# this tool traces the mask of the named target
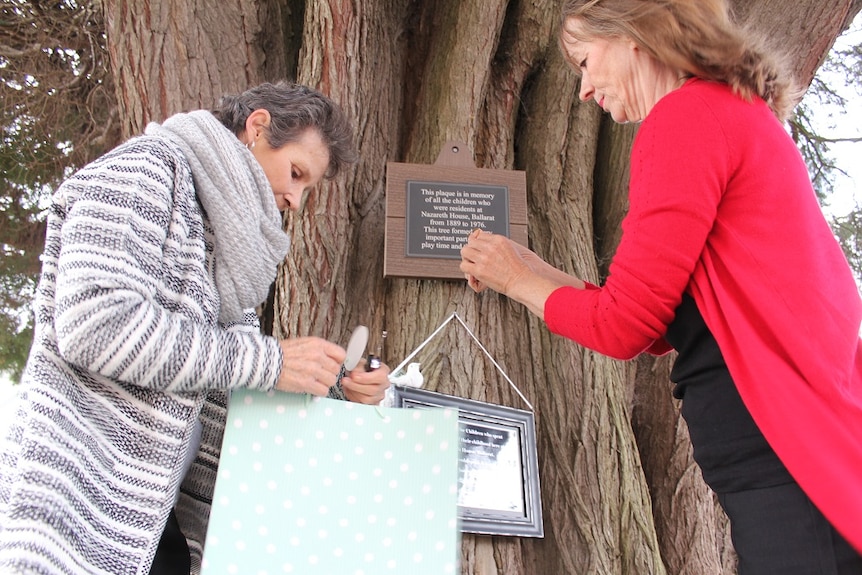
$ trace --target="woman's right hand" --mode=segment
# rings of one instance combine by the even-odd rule
[[[282,369],[276,386],[278,390],[297,393],[308,393],[319,396],[326,396],[331,386],[335,384],[343,362],[346,356],[346,351],[338,345],[318,337],[300,337],[285,339],[279,342],[282,352]]]
[[[585,286],[583,281],[551,266],[531,250],[504,236],[476,230],[469,235],[467,243],[462,247],[460,269],[464,273],[470,287],[478,293],[488,287],[527,306],[532,313],[543,319],[544,305],[551,293],[561,286],[571,286],[583,290]]]
[[[518,283],[531,274],[536,274],[536,268],[545,263],[535,253],[504,236],[475,230],[468,236],[468,240],[461,250],[462,261],[460,267],[472,289],[478,293],[488,287],[497,292],[511,297],[513,291]]]

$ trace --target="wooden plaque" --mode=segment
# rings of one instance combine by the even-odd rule
[[[460,250],[472,230],[478,228],[504,235],[527,246],[526,174],[522,171],[475,168],[465,145],[454,142],[448,142],[434,165],[395,163],[387,163],[384,276],[442,279],[464,279],[460,268]]]

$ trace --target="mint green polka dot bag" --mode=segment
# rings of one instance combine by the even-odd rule
[[[460,533],[458,522],[458,461],[459,429],[457,409],[399,409],[365,405],[297,394],[241,390],[232,393],[203,559],[202,575],[236,574],[249,575],[299,574],[304,575],[384,575],[388,574],[435,575],[459,573]]]

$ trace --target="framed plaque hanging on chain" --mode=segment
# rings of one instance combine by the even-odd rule
[[[415,350],[391,373],[398,375],[414,356],[454,318],[461,324],[529,408],[525,410],[454,396],[403,385],[393,385],[387,404],[395,407],[415,409],[457,408],[460,431],[458,473],[458,513],[462,532],[540,538],[544,536],[537,453],[535,419],[532,405],[506,374],[457,313],[453,313]]]

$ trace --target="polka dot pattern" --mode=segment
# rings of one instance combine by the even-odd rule
[[[203,560],[203,575],[233,573],[327,575],[384,575],[389,574],[434,575],[459,573],[460,539],[457,517],[458,444],[459,430],[457,410],[384,408],[294,394],[240,390],[232,394]]]

